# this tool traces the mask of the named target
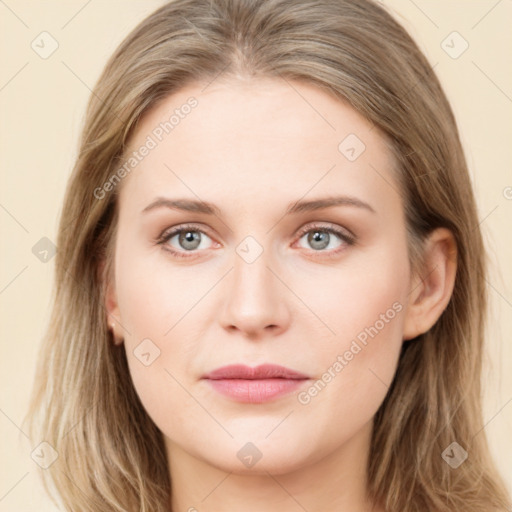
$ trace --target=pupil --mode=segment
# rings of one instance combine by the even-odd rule
[[[328,234],[325,232],[317,231],[312,233],[310,243],[316,248],[325,248],[328,244]],[[323,237],[323,242],[322,240]]]
[[[183,247],[187,249],[194,249],[196,248],[199,241],[199,234],[193,231],[186,231],[188,232],[183,232],[180,236],[180,241]]]

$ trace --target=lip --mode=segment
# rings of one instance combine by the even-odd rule
[[[254,368],[244,365],[237,364],[222,367],[215,370],[202,377],[216,391],[236,401],[246,403],[261,403],[276,399],[292,392],[303,386],[305,381],[309,380],[309,376],[279,365],[265,364]]]

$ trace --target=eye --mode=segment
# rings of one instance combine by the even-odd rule
[[[311,248],[316,252],[325,252],[332,253],[335,255],[341,250],[355,243],[355,236],[351,233],[338,227],[319,225],[310,225],[300,231],[299,235],[300,237],[299,241],[304,239],[306,244]],[[335,249],[331,251],[325,249]]]
[[[182,225],[166,231],[159,237],[157,243],[163,245],[165,249],[169,251],[176,256],[181,257],[189,257],[194,254],[186,255],[187,252],[192,253],[196,251],[209,248],[207,243],[207,239],[212,240],[202,229],[195,225]]]
[[[208,240],[212,241],[212,238],[202,229],[196,225],[181,225],[164,231],[157,240],[156,243],[163,246],[165,250],[171,252],[174,256],[186,258],[195,256],[198,251],[211,248],[212,244],[208,245]],[[299,242],[304,239],[313,252],[324,253],[330,257],[335,256],[342,251],[348,246],[355,244],[356,238],[350,231],[331,225],[308,225],[299,232]]]

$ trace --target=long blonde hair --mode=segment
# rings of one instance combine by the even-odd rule
[[[306,81],[343,100],[384,132],[398,164],[412,260],[426,235],[441,225],[453,231],[458,247],[458,266],[453,296],[438,322],[426,333],[403,345],[397,372],[385,400],[376,415],[368,465],[368,491],[371,498],[392,512],[458,511],[473,512],[506,511],[511,501],[491,459],[482,420],[480,380],[486,306],[485,259],[475,202],[454,116],[433,70],[413,40],[385,9],[372,0],[177,0],[164,5],[131,31],[109,60],[90,97],[80,143],[80,151],[67,187],[58,235],[53,312],[40,354],[31,404],[27,416],[34,446],[43,440],[51,444],[60,456],[43,474],[47,491],[52,485],[68,511],[124,511],[165,512],[170,508],[170,482],[162,435],[143,408],[134,389],[123,348],[113,344],[106,323],[103,286],[111,264],[117,217],[117,188],[100,200],[95,192],[118,170],[128,141],[142,115],[168,95],[195,81],[210,82],[219,76],[272,77]],[[441,453],[455,441],[470,454],[456,470],[444,461]]]

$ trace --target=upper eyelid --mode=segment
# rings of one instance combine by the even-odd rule
[[[332,231],[336,232],[341,231],[341,232],[346,231],[350,236],[355,238],[355,234],[350,230],[348,228],[330,223],[325,221],[327,225],[322,225],[321,222],[314,222],[306,225],[298,230],[298,234],[302,235],[303,234],[312,230],[316,229],[321,230]]]

